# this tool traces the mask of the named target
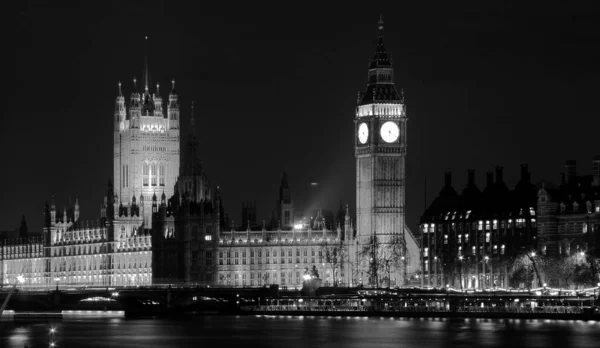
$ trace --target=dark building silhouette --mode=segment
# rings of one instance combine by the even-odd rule
[[[459,195],[452,185],[450,172],[445,173],[445,184],[438,196],[427,209],[423,215],[420,222],[421,244],[421,263],[424,285],[441,286],[449,285],[460,288],[484,288],[496,286],[508,287],[508,261],[521,253],[536,250],[536,191],[531,181],[526,165],[522,165],[520,181],[511,191],[503,181],[503,167],[497,167],[495,173],[490,172],[486,173],[486,185],[481,192],[474,182],[475,172],[469,169],[467,185]]]

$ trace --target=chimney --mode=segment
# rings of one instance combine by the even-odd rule
[[[491,187],[493,184],[493,172],[488,171],[486,174],[486,185],[487,187]]]
[[[600,186],[600,155],[596,155],[598,156],[595,156],[592,162],[592,168],[593,182],[593,186]]]
[[[529,173],[527,170],[527,164],[521,164],[521,181],[524,182],[528,181],[529,177]]]
[[[573,184],[576,176],[576,161],[574,160],[567,160],[565,163],[565,180],[566,184]]]
[[[503,168],[502,166],[498,166],[495,168],[496,174],[496,182],[499,183],[503,182]]]
[[[468,172],[468,186],[474,186],[474,185],[475,177],[474,179],[475,171],[473,169],[469,169]]]
[[[444,177],[445,175],[445,187],[450,187],[451,185],[451,172],[445,172]]]

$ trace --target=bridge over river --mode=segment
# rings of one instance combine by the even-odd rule
[[[6,311],[11,311],[15,313],[28,312],[97,311],[124,311],[126,315],[157,315],[181,312],[201,311],[224,312],[236,311],[243,305],[259,304],[269,297],[276,297],[278,292],[277,288],[225,288],[155,286],[151,287],[85,288],[36,291],[16,290],[7,304]],[[0,293],[0,303],[4,302],[9,293],[9,289],[2,289]]]

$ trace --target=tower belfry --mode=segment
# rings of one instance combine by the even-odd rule
[[[133,204],[132,198],[134,194],[143,197],[152,197],[154,193],[164,191],[169,198],[173,195],[175,183],[179,174],[180,151],[179,116],[178,97],[171,92],[167,109],[167,113],[163,112],[163,100],[160,94],[160,85],[156,83],[156,91],[151,91],[151,83],[148,60],[148,37],[145,38],[143,77],[143,92],[138,92],[136,79],[133,80],[133,92],[127,104],[123,95],[121,83],[119,87],[115,110],[114,145],[114,182],[115,194],[124,207]],[[150,198],[145,201],[140,200],[140,212],[144,212],[144,222],[145,228],[151,228],[152,210]]]
[[[405,222],[406,165],[407,144],[406,139],[407,122],[406,107],[402,93],[398,93],[396,88],[392,63],[384,45],[384,24],[382,16],[378,22],[378,36],[376,48],[368,66],[366,90],[359,95],[355,117],[355,140],[357,216],[356,235],[359,249],[370,243],[375,234],[383,247],[388,247],[395,243],[400,243],[412,249],[416,248],[416,243]],[[418,249],[411,251],[418,255]]]

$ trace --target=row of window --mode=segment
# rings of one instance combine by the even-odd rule
[[[506,245],[502,244],[499,249],[497,244],[494,244],[492,250],[493,254],[496,255],[500,252],[500,256],[505,254],[505,246]],[[429,257],[429,247],[425,247],[424,249],[423,247],[423,256],[425,257]],[[459,256],[463,256],[463,248],[462,246],[458,246],[458,251],[457,255]],[[475,257],[477,249],[476,246],[472,246],[471,249],[471,254]],[[480,254],[484,253],[483,252],[483,246],[479,246]]]
[[[264,254],[267,259],[272,255],[275,259],[278,253],[278,249],[266,249]],[[263,252],[262,248],[257,250],[250,250],[249,255],[253,259],[255,255],[259,258],[262,258]],[[308,248],[303,248],[302,251],[299,247],[296,251],[296,257],[304,256],[304,257],[308,256]],[[219,258],[232,258],[232,251],[219,251]],[[292,249],[281,249],[281,257],[285,257],[287,252],[287,256],[291,258],[293,255]],[[235,258],[238,258],[241,253],[242,258],[246,258],[247,254],[248,254],[246,250],[241,251],[235,250],[233,254]],[[318,252],[315,248],[311,248],[310,253],[312,257],[316,256],[317,251],[320,258],[322,255],[322,250],[319,249]]]
[[[143,151],[150,151],[163,152],[167,151],[167,148],[165,146],[149,145],[144,145],[143,147]]]
[[[513,227],[516,228],[525,228],[527,224],[527,219],[523,218],[514,219],[514,225],[512,219],[497,221],[499,220],[489,220],[485,221],[481,220],[476,222],[472,222],[471,225],[472,230],[484,231],[484,229],[487,231],[494,230],[498,230],[498,226],[502,230]],[[421,224],[421,231],[424,233],[436,233],[436,224],[433,223],[429,224]],[[452,231],[461,231],[464,229],[468,229],[468,223],[464,224],[460,223],[452,223],[448,225]],[[536,224],[536,219],[530,219],[532,228],[535,228]],[[444,225],[438,223],[437,229],[441,231]]]
[[[165,186],[165,166],[161,164],[160,165],[152,164],[149,165],[144,163],[143,168],[143,186],[157,186],[157,182],[159,186]]]

